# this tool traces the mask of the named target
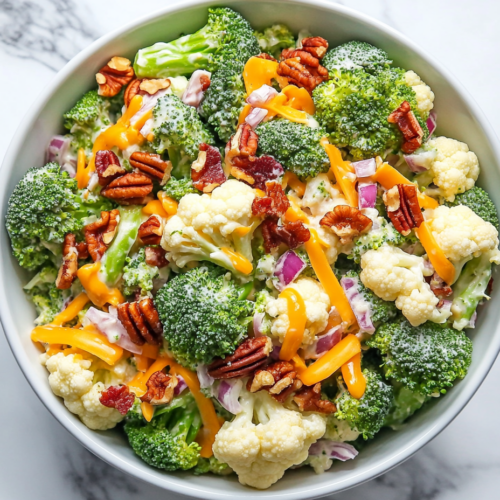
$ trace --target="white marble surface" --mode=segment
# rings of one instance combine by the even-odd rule
[[[7,500],[49,499],[80,500],[131,500],[174,497],[161,490],[129,478],[91,455],[55,421],[35,396],[16,364],[4,337],[0,334],[0,391],[4,403],[0,418],[0,498]],[[0,0],[0,104],[3,118],[0,122],[0,160],[25,112],[36,99],[37,93],[51,82],[56,72],[75,54],[99,36],[137,17],[138,9],[151,11],[166,4],[167,0]],[[334,497],[338,500],[467,500],[472,497],[488,500],[500,498],[500,455],[497,450],[500,439],[498,385],[500,378],[500,362],[496,363],[490,375],[469,405],[441,435],[404,464],[376,480]],[[498,29],[499,3],[486,0],[343,0],[338,3],[360,10],[398,29],[415,41],[451,70],[472,94],[496,129],[500,131],[500,101],[498,97],[498,51],[500,47],[500,33]]]

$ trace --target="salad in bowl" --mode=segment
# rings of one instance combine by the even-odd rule
[[[134,452],[150,466],[170,472],[184,470],[199,474],[236,475],[241,483],[261,490],[271,487],[290,469],[309,466],[318,474],[334,468],[334,462],[356,459],[365,444],[384,428],[398,429],[433,398],[440,398],[468,372],[474,346],[467,335],[490,292],[492,265],[500,263],[497,211],[487,192],[475,185],[480,172],[477,156],[462,142],[437,134],[433,91],[413,70],[396,67],[385,51],[357,39],[334,47],[314,33],[292,31],[281,23],[256,32],[240,14],[228,8],[209,8],[207,24],[195,33],[139,49],[133,61],[112,53],[95,76],[97,84],[61,117],[67,133],[53,137],[47,147],[46,164],[29,170],[11,194],[5,223],[18,264],[33,275],[23,288],[38,312],[31,338],[39,347],[52,392],[90,429],[105,431],[120,426]]]

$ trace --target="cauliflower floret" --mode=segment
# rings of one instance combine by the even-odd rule
[[[498,232],[492,224],[483,220],[468,207],[460,205],[450,208],[445,206],[441,206],[433,210],[426,210],[424,214],[437,243],[451,262],[459,266],[465,261],[478,256],[487,251],[494,250],[492,253],[491,262],[500,263],[500,258]]]
[[[412,87],[415,92],[416,96],[418,110],[420,114],[425,119],[433,108],[434,94],[428,85],[425,84],[421,79],[414,71],[410,70],[405,73],[405,78],[406,84]]]
[[[113,427],[124,418],[117,410],[103,406],[99,400],[102,392],[107,386],[101,382],[93,383],[95,374],[90,360],[86,360],[75,354],[70,354],[66,356],[62,353],[58,353],[50,357],[43,355],[42,362],[50,372],[49,379],[49,384],[55,395],[63,398],[66,407],[73,413],[79,416],[84,424],[91,429],[100,430],[106,430]],[[132,369],[125,359],[115,366],[114,370],[106,376],[115,383],[121,383],[133,377]]]
[[[313,216],[322,216],[333,209],[336,205],[346,205],[347,203],[345,198],[338,188],[331,184],[327,174],[320,174],[308,181],[304,195],[301,202],[302,206],[308,208]]]
[[[456,194],[465,192],[474,186],[480,172],[478,159],[474,152],[470,151],[467,144],[445,137],[437,137],[437,138],[429,140],[424,149],[436,151],[436,156],[432,163],[429,174],[432,178],[432,182],[440,188],[441,195],[448,201],[454,201]]]
[[[438,299],[432,292],[424,279],[424,275],[433,274],[424,267],[424,258],[408,254],[397,248],[387,245],[383,245],[377,250],[370,250],[363,255],[361,261],[362,272],[360,274],[361,281],[379,297],[388,301],[395,301],[395,305],[401,310],[403,314],[413,326],[417,326],[429,320],[438,323],[442,323],[450,316],[451,312],[444,309],[437,309]]]
[[[313,343],[316,335],[325,330],[328,320],[328,315],[330,308],[330,301],[321,284],[312,278],[304,277],[289,285],[285,289],[291,288],[297,291],[304,300],[307,319],[303,339],[301,346],[303,348]],[[277,338],[282,344],[290,324],[288,313],[288,301],[284,298],[270,298],[266,306],[266,312],[273,318],[271,329],[271,335]]]
[[[256,278],[260,280],[265,280],[269,278],[273,275],[276,265],[276,261],[275,257],[271,254],[267,254],[262,257],[259,260],[256,267]]]
[[[261,391],[254,394],[244,391],[240,398],[242,410],[232,422],[225,422],[216,437],[213,447],[214,456],[219,460],[226,463],[236,472],[241,483],[260,489],[266,489],[279,480],[290,466],[301,464],[307,458],[309,447],[324,434],[326,426],[324,416],[313,413],[305,416],[295,411],[288,410],[272,399],[266,391]],[[254,423],[256,417],[258,424]]]
[[[335,417],[332,414],[328,416],[327,423],[326,431],[323,437],[325,439],[333,441],[344,442],[355,441],[359,437],[360,433],[356,430],[352,430],[347,420],[340,420]]]

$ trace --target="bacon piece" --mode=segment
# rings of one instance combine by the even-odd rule
[[[397,125],[403,136],[404,140],[401,148],[404,153],[411,154],[421,146],[424,133],[419,123],[411,109],[410,104],[405,100],[398,108],[389,115],[388,120],[389,123],[393,123]]]
[[[450,296],[454,292],[435,271],[431,278],[429,283],[431,290],[434,294],[434,295],[440,299],[443,299]]]
[[[266,182],[276,179],[284,174],[284,170],[280,163],[270,156],[254,157],[239,157],[239,156],[232,159],[233,167],[231,170],[232,175],[242,181],[257,189],[265,190]]]
[[[202,143],[199,148],[199,154],[197,160],[192,164],[191,171],[191,177],[195,188],[205,193],[209,193],[222,184],[227,180],[222,167],[221,156],[219,150],[212,146]]]
[[[266,182],[266,190],[267,196],[262,198],[255,198],[252,204],[252,213],[256,216],[260,216],[265,218],[274,217],[278,218],[285,214],[290,205],[285,193],[280,183],[276,182]]]
[[[282,243],[286,244],[291,249],[296,248],[310,239],[310,232],[301,221],[287,222],[282,226],[278,226],[276,219],[267,219],[262,223],[261,228],[264,241],[264,248],[266,253],[270,253],[274,247],[275,249]]]
[[[118,410],[122,415],[126,415],[135,402],[135,394],[130,392],[129,387],[125,385],[121,385],[119,386],[111,386],[102,392],[100,399],[100,403],[104,406]]]

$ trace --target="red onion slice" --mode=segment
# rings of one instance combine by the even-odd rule
[[[56,162],[62,165],[65,161],[66,157],[68,153],[71,141],[71,138],[59,135],[55,135],[50,141],[47,148],[46,153],[46,162]]]
[[[280,292],[297,277],[307,266],[307,265],[294,251],[290,250],[281,255],[276,264],[274,274],[279,280],[275,282],[275,286]]]
[[[278,95],[278,92],[272,87],[264,83],[259,89],[253,91],[247,98],[246,102],[252,106],[256,107],[260,104],[264,104],[273,98]]]
[[[475,328],[475,325],[477,317],[477,311],[475,311],[471,317],[468,324],[465,328]],[[450,305],[450,310],[451,308],[451,303]]]
[[[332,328],[326,333],[322,335],[315,340],[313,344],[309,345],[304,351],[305,359],[318,359],[328,352],[332,348],[342,339],[342,330],[340,325],[339,325]]]
[[[268,110],[259,108],[252,108],[252,109],[245,119],[246,124],[247,123],[254,129],[265,119],[268,113]]]
[[[368,177],[374,175],[376,171],[376,161],[372,158],[373,159],[364,160],[352,163],[355,170],[356,176],[359,178]]]
[[[243,386],[242,380],[238,379],[230,379],[226,380],[222,380],[220,381],[217,393],[217,399],[224,408],[231,413],[236,415],[241,412],[242,408],[238,400]]]
[[[281,349],[281,345],[275,345],[274,347],[273,345],[273,350],[271,351],[270,356],[273,360],[279,360],[279,357]]]
[[[435,111],[431,111],[426,123],[429,133],[427,140],[429,140],[431,137],[437,126],[437,114]]]
[[[214,380],[208,373],[208,369],[206,365],[202,364],[199,364],[196,369],[201,388],[209,388],[213,386]]]
[[[188,387],[184,379],[181,375],[176,375],[176,376],[178,380],[178,384],[174,389],[174,396],[178,396],[180,394]]]
[[[324,454],[330,458],[336,459],[342,461],[353,459],[358,455],[358,451],[351,445],[347,443],[327,440],[322,439],[311,445],[308,455],[319,456]]]
[[[201,77],[204,75],[208,76],[209,80],[211,77],[211,73],[207,71],[203,70],[195,70],[189,80],[188,85],[182,96],[182,100],[184,104],[194,107],[198,107],[202,100],[204,96],[203,84],[201,82]]]
[[[256,313],[253,318],[253,325],[254,335],[255,337],[259,337],[263,336],[262,328],[262,324],[265,316],[265,313]]]
[[[359,283],[358,278],[343,277],[341,280],[341,284],[343,288],[358,322],[361,332],[374,333],[375,329],[371,317],[371,306],[364,298],[359,289]]]
[[[358,209],[370,208],[374,208],[376,203],[377,193],[377,185],[373,183],[359,183],[358,186]]]
[[[437,151],[432,149],[428,151],[422,151],[412,155],[405,155],[404,157],[407,164],[410,170],[415,173],[419,173],[424,172],[430,169],[437,155]]]

